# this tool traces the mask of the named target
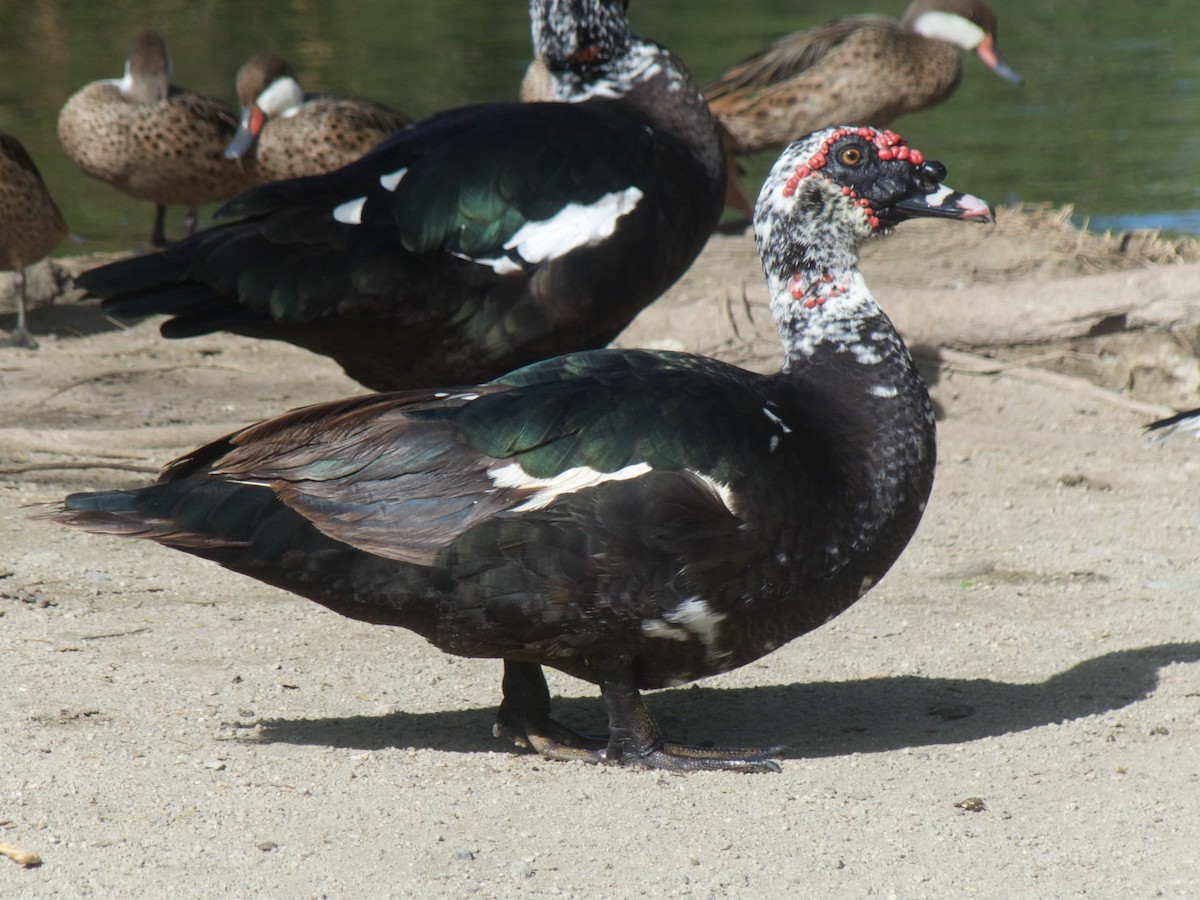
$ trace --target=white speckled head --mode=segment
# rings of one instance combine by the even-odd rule
[[[856,267],[860,241],[913,216],[928,216],[991,221],[991,210],[981,199],[954,191],[944,185],[945,167],[911,148],[896,133],[865,126],[838,126],[810,134],[785,149],[763,185],[755,210],[756,239],[771,292],[773,313],[785,344],[801,355],[809,353],[817,340],[831,340],[848,347],[861,345],[857,330],[878,312],[874,301]]]
[[[785,148],[764,183],[755,208],[755,233],[768,275],[788,278],[802,270],[842,270],[856,265],[858,244],[865,238],[913,216],[933,216],[991,221],[991,209],[981,199],[954,191],[942,184],[947,170],[938,162],[927,160],[894,132],[863,126],[838,126],[809,134]]]
[[[577,70],[600,64],[624,53],[630,40],[625,0],[531,0],[530,9],[533,43],[536,55],[546,63],[552,73],[572,69]]]

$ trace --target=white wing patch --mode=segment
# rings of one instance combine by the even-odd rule
[[[642,632],[648,637],[684,641],[691,639],[691,634],[686,629],[673,625],[662,619],[650,619],[642,621]]]
[[[635,185],[620,191],[608,193],[591,204],[568,204],[548,219],[529,222],[522,226],[503,246],[508,255],[491,258],[479,258],[472,261],[491,266],[499,275],[521,271],[522,267],[517,259],[529,264],[535,264],[559,257],[579,247],[594,246],[613,234],[618,220],[633,210],[644,195]]]
[[[408,173],[408,168],[404,167],[390,174],[381,175],[379,179],[381,186],[389,192],[394,192],[402,179]]]
[[[771,422],[779,426],[784,433],[791,433],[791,428],[786,425],[781,418],[768,407],[763,407],[762,411]]]
[[[643,621],[641,627],[643,633],[648,637],[679,640],[687,640],[693,636],[699,639],[705,648],[707,657],[711,659],[729,655],[728,651],[717,651],[716,646],[719,638],[718,627],[728,614],[713,612],[706,601],[698,597],[692,597],[682,602],[676,609],[664,613],[661,619],[648,619]]]
[[[587,466],[572,467],[550,478],[537,478],[526,473],[519,463],[514,462],[505,466],[489,469],[488,474],[497,488],[526,489],[536,491],[527,501],[513,508],[514,513],[544,508],[559,496],[572,493],[607,482],[631,479],[646,474],[651,470],[651,466],[644,462],[632,464],[614,472],[602,472]]]
[[[333,216],[336,221],[346,224],[361,224],[361,214],[367,198],[364,196],[343,203],[333,209]]]

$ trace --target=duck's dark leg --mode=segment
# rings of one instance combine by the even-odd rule
[[[519,746],[528,746],[547,758],[561,760],[577,760],[589,762],[602,762],[605,758],[606,740],[581,735],[556,722],[550,715],[551,703],[549,691],[540,665],[504,660],[503,697],[493,730],[495,737],[507,737]]]
[[[155,218],[150,241],[151,245],[156,248],[167,247],[167,240],[165,234],[165,223],[166,207],[163,205],[156,205]]]
[[[715,770],[749,772],[779,772],[780,767],[770,756],[779,749],[707,748],[666,742],[633,683],[632,677],[603,678],[600,686],[609,716],[610,736],[607,741],[579,734],[552,720],[550,696],[540,665],[506,661],[503,685],[503,698],[493,732],[498,737],[507,736],[519,746],[528,746],[547,758],[598,763],[604,762],[677,771]]]
[[[664,741],[656,722],[646,707],[631,677],[619,676],[601,681],[601,691],[608,710],[610,729],[607,762],[678,771],[717,770],[747,772],[780,772],[780,766],[769,757],[779,749],[706,748],[673,743]]]
[[[14,270],[14,285],[17,309],[17,320],[15,329],[6,337],[0,340],[0,346],[8,346],[29,349],[35,349],[39,346],[27,328],[26,319],[26,281],[23,269],[19,267]]]

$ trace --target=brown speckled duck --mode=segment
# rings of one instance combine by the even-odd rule
[[[46,256],[67,235],[68,229],[37,168],[20,142],[10,134],[0,131],[0,270],[13,271],[17,308],[17,322],[14,331],[0,342],[0,346],[37,347],[26,327],[24,268]]]
[[[326,173],[354,161],[389,136],[410,124],[409,118],[381,104],[363,98],[305,94],[289,62],[276,54],[263,53],[253,57],[240,68],[236,83],[241,112],[239,130],[224,152],[229,159],[253,159],[252,169],[259,183]]]
[[[1015,83],[1021,79],[1001,58],[997,49],[997,20],[994,11],[982,0],[914,0],[900,21],[879,14],[841,17],[813,29],[783,36],[721,75],[704,92],[712,110],[733,135],[738,153],[750,153],[782,147],[799,136],[838,121],[868,121],[883,126],[902,114],[935,105],[953,94],[963,73],[960,49],[973,51],[996,74]]]
[[[224,102],[170,85],[170,64],[162,37],[151,30],[133,37],[123,79],[100,80],[87,85],[67,100],[58,117],[58,136],[67,155],[88,175],[107,182],[134,197],[157,204],[151,244],[165,246],[164,216],[167,205],[185,205],[189,211],[184,231],[189,234],[194,230],[198,206],[224,200],[249,188],[254,182],[239,161],[225,158],[224,149],[237,131],[237,116]]]

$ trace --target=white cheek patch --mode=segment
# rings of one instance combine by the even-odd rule
[[[639,188],[632,186],[624,190],[606,194],[590,205],[568,204],[549,219],[525,223],[503,246],[508,255],[491,258],[472,259],[473,261],[490,266],[499,274],[521,271],[520,261],[529,264],[536,264],[562,256],[579,247],[595,246],[613,234],[619,219],[632,211],[644,195]]]
[[[256,97],[255,104],[268,116],[285,116],[294,115],[304,100],[303,90],[295,79],[290,77],[283,77],[276,80]]]
[[[336,221],[346,224],[361,224],[361,217],[363,208],[367,198],[364,196],[343,203],[333,209],[333,216]]]
[[[408,168],[404,167],[392,173],[380,176],[379,180],[382,187],[389,192],[394,192],[401,181],[408,172]]]
[[[973,50],[987,37],[984,30],[966,18],[952,13],[941,11],[929,11],[919,16],[913,24],[913,30],[926,37],[948,42],[966,50]]]
[[[626,480],[644,475],[651,471],[650,465],[644,462],[632,464],[614,472],[602,472],[587,466],[573,467],[549,478],[537,478],[526,473],[519,463],[515,462],[505,466],[489,469],[487,473],[497,488],[532,490],[534,494],[523,503],[512,508],[514,512],[522,512],[544,508],[558,497],[611,481]]]
[[[124,76],[120,79],[106,79],[101,83],[115,85],[122,95],[128,97],[131,93],[133,89],[133,79],[131,73],[131,62],[127,60],[125,64],[125,69]]]

